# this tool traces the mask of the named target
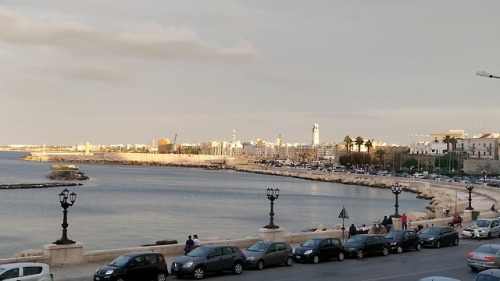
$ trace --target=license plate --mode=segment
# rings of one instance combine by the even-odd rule
[[[96,277],[95,280],[98,280],[96,281],[100,280],[100,277]]]
[[[301,257],[300,256],[296,256],[296,259],[300,259]]]
[[[180,270],[176,267],[172,268],[173,271],[177,271]]]

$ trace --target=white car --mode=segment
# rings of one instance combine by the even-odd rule
[[[462,236],[465,238],[485,238],[500,237],[500,221],[497,219],[477,219],[473,226],[466,227],[462,232]]]
[[[53,276],[50,270],[49,265],[42,263],[11,263],[9,264],[4,264],[0,265],[0,280],[5,281],[43,281],[53,281]]]

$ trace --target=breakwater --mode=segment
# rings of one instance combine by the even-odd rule
[[[0,185],[0,189],[28,189],[39,188],[60,187],[77,186],[83,184],[77,183],[57,182],[53,182],[51,183],[45,183],[25,184],[26,183],[18,184],[2,184]]]

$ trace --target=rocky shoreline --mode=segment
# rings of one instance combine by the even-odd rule
[[[79,186],[83,184],[79,183],[74,183],[58,182],[54,182],[52,183],[44,183],[24,184],[2,184],[0,185],[0,189],[26,189],[41,188],[60,187],[75,186]]]

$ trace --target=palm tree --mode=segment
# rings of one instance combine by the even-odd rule
[[[373,146],[372,142],[371,140],[367,140],[364,145],[367,149],[367,154],[371,153],[370,152],[370,148],[374,147]]]
[[[449,146],[452,141],[451,142],[451,137],[448,135],[447,134],[443,140],[443,142],[447,144],[447,151],[448,153],[450,149]]]
[[[362,144],[363,146],[364,140],[361,136],[358,136],[357,138],[356,136],[355,143],[356,144],[358,148],[358,152],[360,152],[360,148]]]
[[[344,141],[346,145],[347,153],[348,154],[349,154],[350,148],[352,145],[352,140],[349,135],[348,135],[344,137]]]
[[[380,163],[384,162],[383,161],[384,156],[386,152],[386,151],[382,149],[377,149],[379,150],[376,150],[375,154],[378,159],[379,159]]]

